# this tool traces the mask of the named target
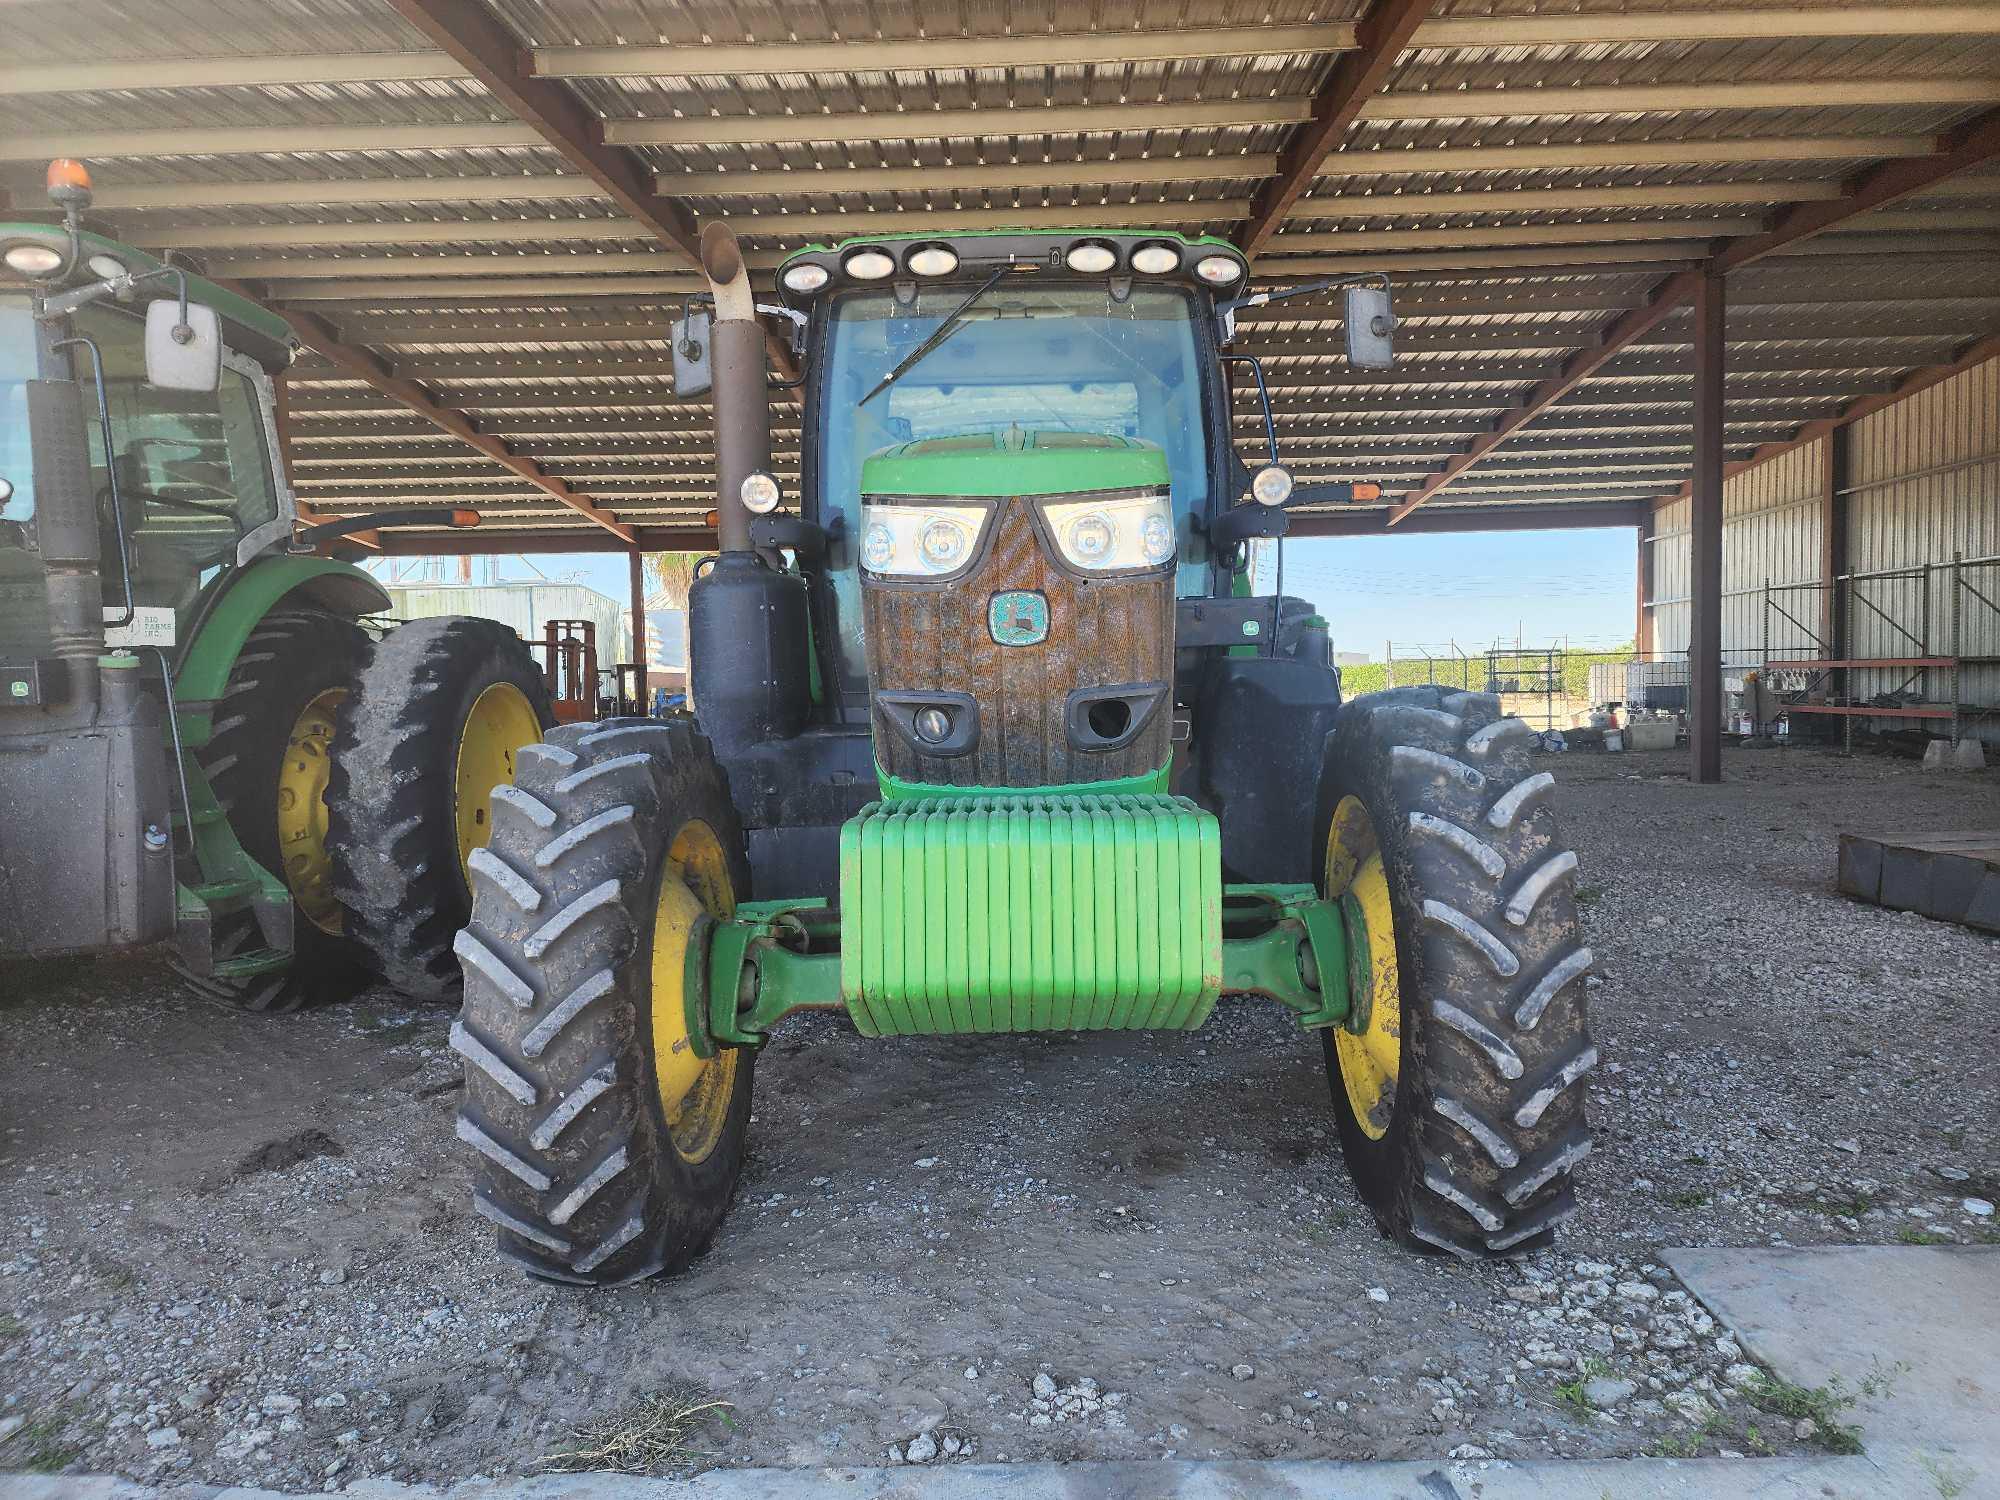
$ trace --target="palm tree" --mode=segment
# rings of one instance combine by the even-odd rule
[[[652,592],[668,607],[685,610],[695,565],[703,554],[688,552],[646,554],[644,561],[644,571]]]

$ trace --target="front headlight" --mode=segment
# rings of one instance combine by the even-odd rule
[[[863,502],[861,560],[867,571],[892,577],[941,578],[963,570],[975,556],[990,512],[984,505],[933,503],[909,504],[878,504]]]
[[[1125,572],[1164,566],[1175,556],[1176,535],[1170,501],[1164,493],[1119,495],[1047,504],[1043,508],[1049,532],[1065,561],[1072,567],[1091,572]]]

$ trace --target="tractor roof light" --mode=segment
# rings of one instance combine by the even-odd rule
[[[1072,246],[1065,257],[1065,263],[1070,270],[1079,274],[1095,275],[1110,272],[1117,264],[1117,252],[1110,246],[1097,241],[1085,241]]]
[[[1205,256],[1195,264],[1195,273],[1200,279],[1213,285],[1222,286],[1233,284],[1242,277],[1244,268],[1241,262],[1232,256],[1215,254]]]
[[[911,274],[924,277],[947,276],[958,268],[960,258],[955,250],[944,244],[926,244],[913,249],[908,255],[905,262],[906,268]]]
[[[1290,473],[1281,466],[1273,464],[1260,469],[1253,478],[1251,489],[1253,497],[1258,503],[1268,507],[1282,506],[1290,498],[1294,489],[1294,482]]]
[[[746,475],[739,485],[739,498],[746,509],[757,515],[767,514],[776,509],[782,498],[782,488],[777,479],[767,472],[759,470]]]
[[[1181,257],[1176,247],[1162,243],[1153,243],[1141,246],[1133,252],[1130,263],[1132,271],[1147,275],[1161,275],[1171,273],[1179,268]]]
[[[88,170],[82,162],[66,158],[58,158],[51,161],[46,172],[45,182],[48,198],[59,207],[83,209],[91,204],[93,193],[93,184]]]
[[[871,247],[852,251],[843,262],[843,269],[850,278],[863,281],[877,281],[885,279],[892,275],[896,268],[895,261],[888,253],[879,248]]]
[[[52,247],[37,243],[24,243],[11,246],[0,257],[8,269],[19,275],[34,278],[46,277],[60,268],[64,261],[63,253]]]
[[[787,290],[802,294],[814,293],[825,287],[830,278],[830,273],[823,264],[807,261],[790,266],[783,272],[782,281]]]

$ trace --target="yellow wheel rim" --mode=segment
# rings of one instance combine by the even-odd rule
[[[1379,843],[1373,824],[1360,801],[1349,795],[1338,804],[1328,839],[1325,889],[1330,900],[1349,895],[1359,915],[1366,942],[1372,993],[1366,1028],[1358,1033],[1343,1026],[1333,1033],[1340,1074],[1354,1118],[1366,1137],[1378,1140],[1386,1136],[1393,1114],[1400,1071],[1401,1035],[1400,985],[1390,894]]]
[[[457,753],[454,786],[456,828],[461,865],[490,839],[492,791],[498,785],[511,785],[514,779],[516,752],[524,745],[537,742],[543,737],[540,722],[526,696],[511,683],[493,683],[475,701],[464,724]]]
[[[727,1123],[738,1064],[738,1050],[724,1047],[714,1058],[700,1058],[690,1040],[686,1007],[685,968],[689,944],[697,920],[704,914],[724,918],[734,913],[735,899],[726,856],[712,827],[695,819],[682,826],[669,847],[656,905],[650,978],[655,1077],[671,1143],[678,1154],[690,1164],[699,1164],[713,1152]]]
[[[336,687],[320,693],[303,708],[292,727],[279,771],[276,792],[276,822],[280,870],[299,910],[316,927],[333,936],[343,930],[343,911],[332,890],[332,863],[327,847],[327,812],[325,800],[337,709],[348,693]]]

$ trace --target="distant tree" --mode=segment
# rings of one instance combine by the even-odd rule
[[[667,607],[685,610],[695,564],[703,554],[687,552],[650,553],[644,557],[644,570],[652,591]]]

